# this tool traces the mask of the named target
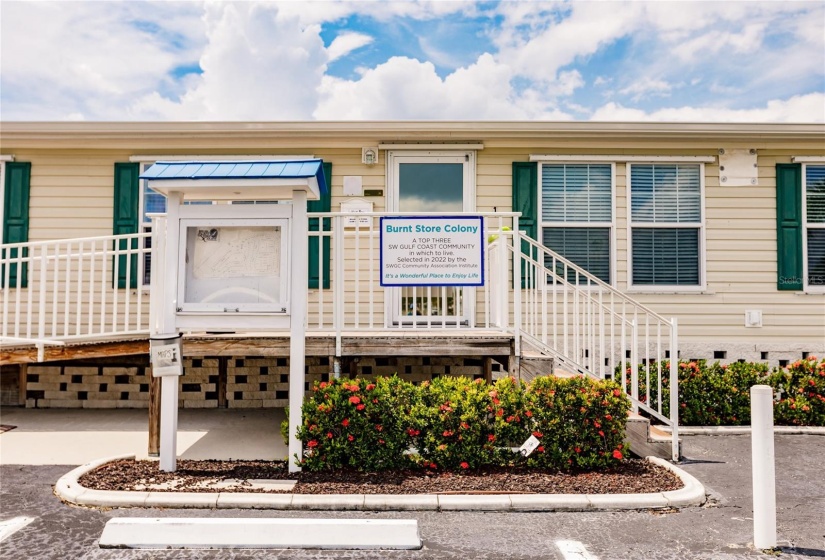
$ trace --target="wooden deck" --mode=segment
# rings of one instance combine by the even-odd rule
[[[342,333],[340,357],[375,356],[511,356],[513,352],[513,335],[499,331],[422,329],[396,330]],[[261,356],[288,357],[290,349],[289,333],[244,333],[240,334],[186,334],[183,339],[183,352],[185,356]],[[44,351],[44,362],[99,358],[107,358],[149,353],[149,337],[118,340],[97,340],[69,343],[64,346],[47,346]],[[336,357],[336,339],[334,333],[314,332],[306,334],[306,356]],[[6,347],[0,349],[0,365],[11,364],[38,363],[37,350],[34,346]]]

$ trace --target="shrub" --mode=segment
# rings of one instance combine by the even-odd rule
[[[431,383],[422,383],[420,404],[414,411],[414,415],[419,419],[418,428],[421,432],[417,439],[419,453],[424,466],[452,470],[475,468],[491,463],[494,446],[490,436],[494,434],[493,424],[490,420],[494,392],[482,379],[474,380],[464,377],[437,377]]]
[[[560,470],[595,469],[617,464],[623,457],[623,441],[629,401],[615,383],[584,378],[560,379],[551,377],[537,378],[529,387],[511,378],[504,378],[491,385],[479,379],[474,381],[464,377],[441,377],[417,387],[394,376],[370,382],[362,379],[336,380],[315,385],[313,394],[302,407],[303,422],[297,433],[307,451],[301,465],[308,470],[351,468],[369,471],[418,465],[427,468],[459,471],[487,466],[529,466]],[[541,446],[527,459],[512,451],[511,447],[518,447],[532,434],[540,439]],[[410,448],[418,449],[416,454],[409,453]]]
[[[297,434],[307,450],[301,465],[308,470],[351,468],[367,471],[401,468],[411,465],[405,452],[409,447],[416,429],[411,413],[420,396],[413,385],[394,376],[388,378],[382,377],[372,381],[361,379],[336,379],[314,385],[314,394],[302,407],[302,424]]]
[[[791,425],[802,425],[825,426],[825,359],[818,362],[816,358],[812,356],[793,363],[785,370],[777,370],[771,378],[775,393],[779,396],[774,409],[775,423]]]
[[[579,376],[568,379],[549,377],[538,377],[529,387],[525,396],[527,404],[525,411],[532,421],[532,434],[541,440],[542,444],[527,460],[527,465],[561,470],[580,469],[588,470],[602,468],[617,464],[623,457],[624,434],[630,403],[617,384],[611,381],[596,381]]]
[[[764,383],[774,389],[775,397],[774,420],[777,425],[802,425],[825,426],[825,360],[819,361],[814,356],[791,364],[787,369],[775,368],[771,371],[765,363],[739,362],[723,365],[718,363],[708,364],[703,360],[679,363],[679,424],[689,426],[746,425],[750,422],[750,386]],[[662,412],[666,417],[670,415],[669,360],[650,365],[650,407],[658,407],[658,383],[659,371],[662,376]],[[643,363],[639,368],[640,401],[645,402],[648,374]],[[627,390],[630,391],[630,371],[626,364]]]

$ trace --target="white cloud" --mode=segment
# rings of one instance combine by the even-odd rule
[[[647,97],[658,96],[668,96],[672,90],[672,86],[667,82],[644,76],[641,80],[635,81],[629,86],[619,90],[620,94],[630,96],[635,102]]]
[[[419,61],[405,57],[394,57],[373,69],[366,70],[358,80],[345,80],[328,77],[324,79],[320,104],[314,114],[316,119],[370,120],[393,119],[412,119],[491,120],[536,118],[541,119],[570,119],[568,115],[552,107],[533,89],[517,94],[510,84],[511,74],[508,68],[497,63],[491,55],[485,53],[472,65],[457,70],[443,79],[438,76],[432,63]],[[569,88],[581,81],[580,75],[566,76],[562,87]]]
[[[339,34],[327,48],[327,52],[330,62],[342,57],[353,51],[363,47],[372,43],[374,39],[368,35],[354,32]]]
[[[825,123],[825,93],[816,93],[794,96],[786,100],[771,100],[763,107],[747,109],[732,109],[721,107],[686,107],[666,108],[648,112],[640,109],[628,108],[612,102],[601,107],[592,114],[590,119],[594,121],[643,121],[682,122],[777,122],[800,123]]]
[[[25,2],[4,2],[2,8],[0,61],[2,69],[3,118],[61,119],[71,117],[124,119],[123,104],[135,96],[147,93],[162,85],[163,77],[178,67],[197,61],[197,52],[204,42],[199,5],[191,4],[171,6],[164,3],[146,11],[141,3]]]
[[[137,101],[132,107],[134,118],[146,119],[199,120],[309,120],[317,102],[317,92],[329,58],[316,26],[301,26],[299,20],[281,15],[276,4],[239,3],[208,4],[204,18],[208,43],[199,62],[203,73],[179,101],[164,98],[155,92]]]

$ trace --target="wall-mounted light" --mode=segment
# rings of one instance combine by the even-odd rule
[[[368,166],[372,166],[378,163],[378,147],[362,147],[362,163]]]

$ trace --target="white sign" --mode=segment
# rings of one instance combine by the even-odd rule
[[[373,203],[369,201],[361,199],[353,199],[342,201],[340,207],[342,213],[368,213],[373,211]],[[373,217],[368,216],[361,217],[346,217],[344,220],[345,227],[354,227],[357,225],[362,227],[371,225]]]
[[[520,454],[524,457],[528,456],[540,445],[540,440],[533,435],[531,435],[519,449]]]
[[[484,286],[484,262],[483,219],[479,216],[453,216],[423,217],[382,217],[380,221],[380,282],[381,286]]]
[[[151,341],[150,350],[153,377],[176,376],[181,376],[183,372],[180,339],[176,339],[169,341]]]

